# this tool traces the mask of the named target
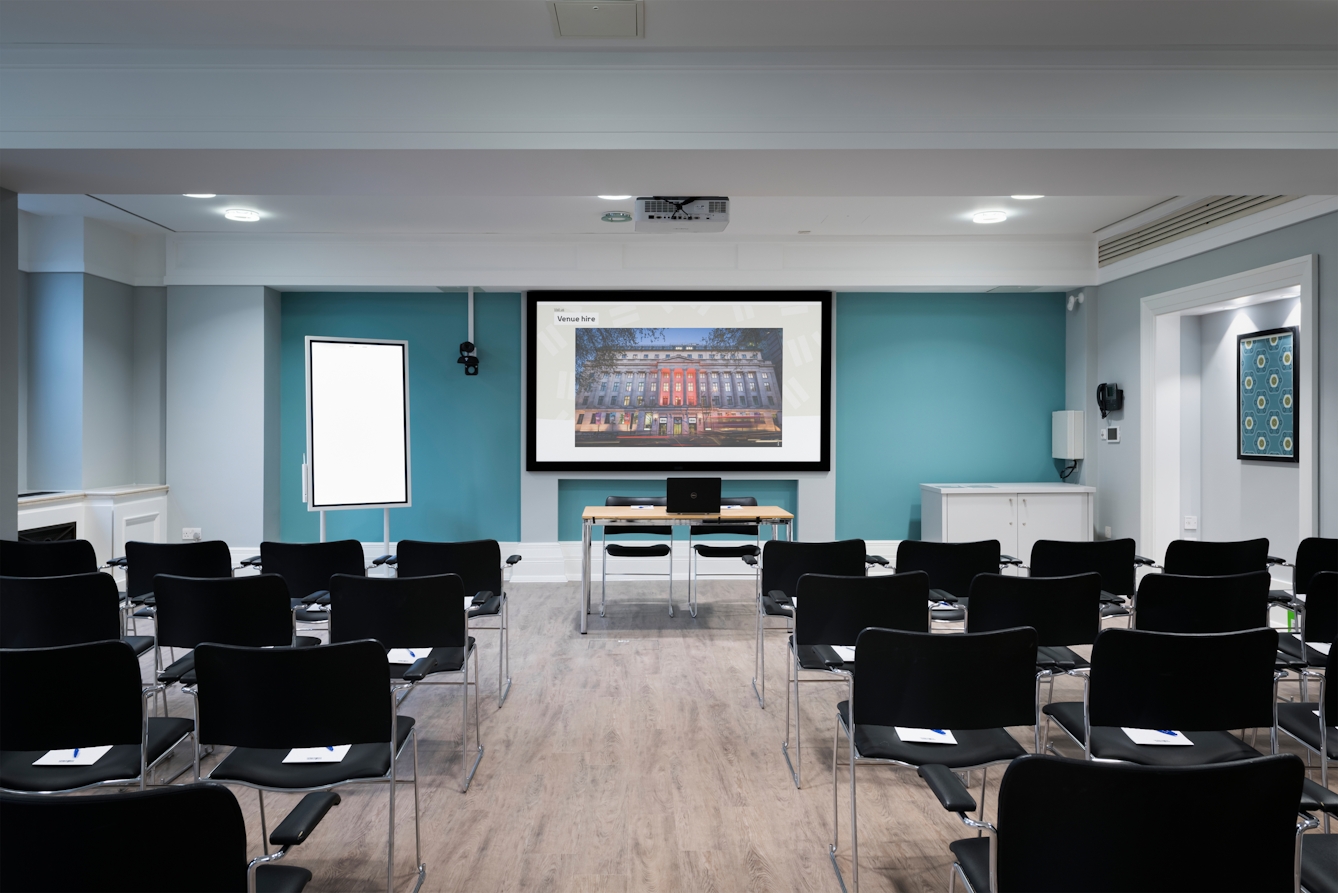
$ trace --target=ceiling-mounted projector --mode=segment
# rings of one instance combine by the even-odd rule
[[[714,233],[723,231],[729,223],[729,198],[724,196],[683,197],[653,196],[636,198],[634,212],[634,231],[653,233]]]

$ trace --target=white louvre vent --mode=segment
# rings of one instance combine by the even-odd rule
[[[1300,197],[1292,195],[1265,195],[1261,196],[1211,196],[1132,230],[1111,236],[1098,242],[1098,266],[1104,266],[1158,246],[1166,244],[1227,222]]]
[[[729,198],[720,196],[680,197],[674,196],[643,196],[637,198],[634,210],[634,231],[662,233],[704,233],[721,232],[727,227],[729,219]]]

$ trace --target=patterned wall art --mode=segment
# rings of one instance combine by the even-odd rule
[[[1297,422],[1298,379],[1296,375],[1298,330],[1293,326],[1256,332],[1238,336],[1238,458],[1295,463],[1299,461]]]

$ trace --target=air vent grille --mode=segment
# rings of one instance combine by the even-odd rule
[[[657,200],[644,200],[644,211],[647,213],[675,213],[679,208],[673,203],[667,201]]]
[[[1292,195],[1265,195],[1261,196],[1212,196],[1133,230],[1109,237],[1098,242],[1098,266],[1105,266],[1150,249],[1300,197]]]
[[[728,202],[724,201],[709,201],[707,211],[709,213],[725,213],[728,209]]]

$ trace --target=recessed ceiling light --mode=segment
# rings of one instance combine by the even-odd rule
[[[983,211],[975,214],[972,218],[973,222],[980,224],[991,224],[1004,222],[1008,219],[1007,214],[1001,211]]]
[[[1043,195],[1012,195],[1011,198],[1017,200],[1033,200],[1042,198],[1046,197]]]
[[[197,198],[212,198],[216,197],[216,194],[182,194],[186,197]]]
[[[597,197],[604,200],[618,201],[625,200],[632,198],[632,195],[616,195],[610,194],[608,195],[598,195]]]
[[[615,223],[624,223],[632,221],[631,215],[626,212],[620,211],[614,211],[603,214],[601,218],[604,222]]]
[[[254,210],[248,209],[232,208],[224,211],[223,216],[228,220],[240,222],[257,222],[260,218],[260,213]]]

